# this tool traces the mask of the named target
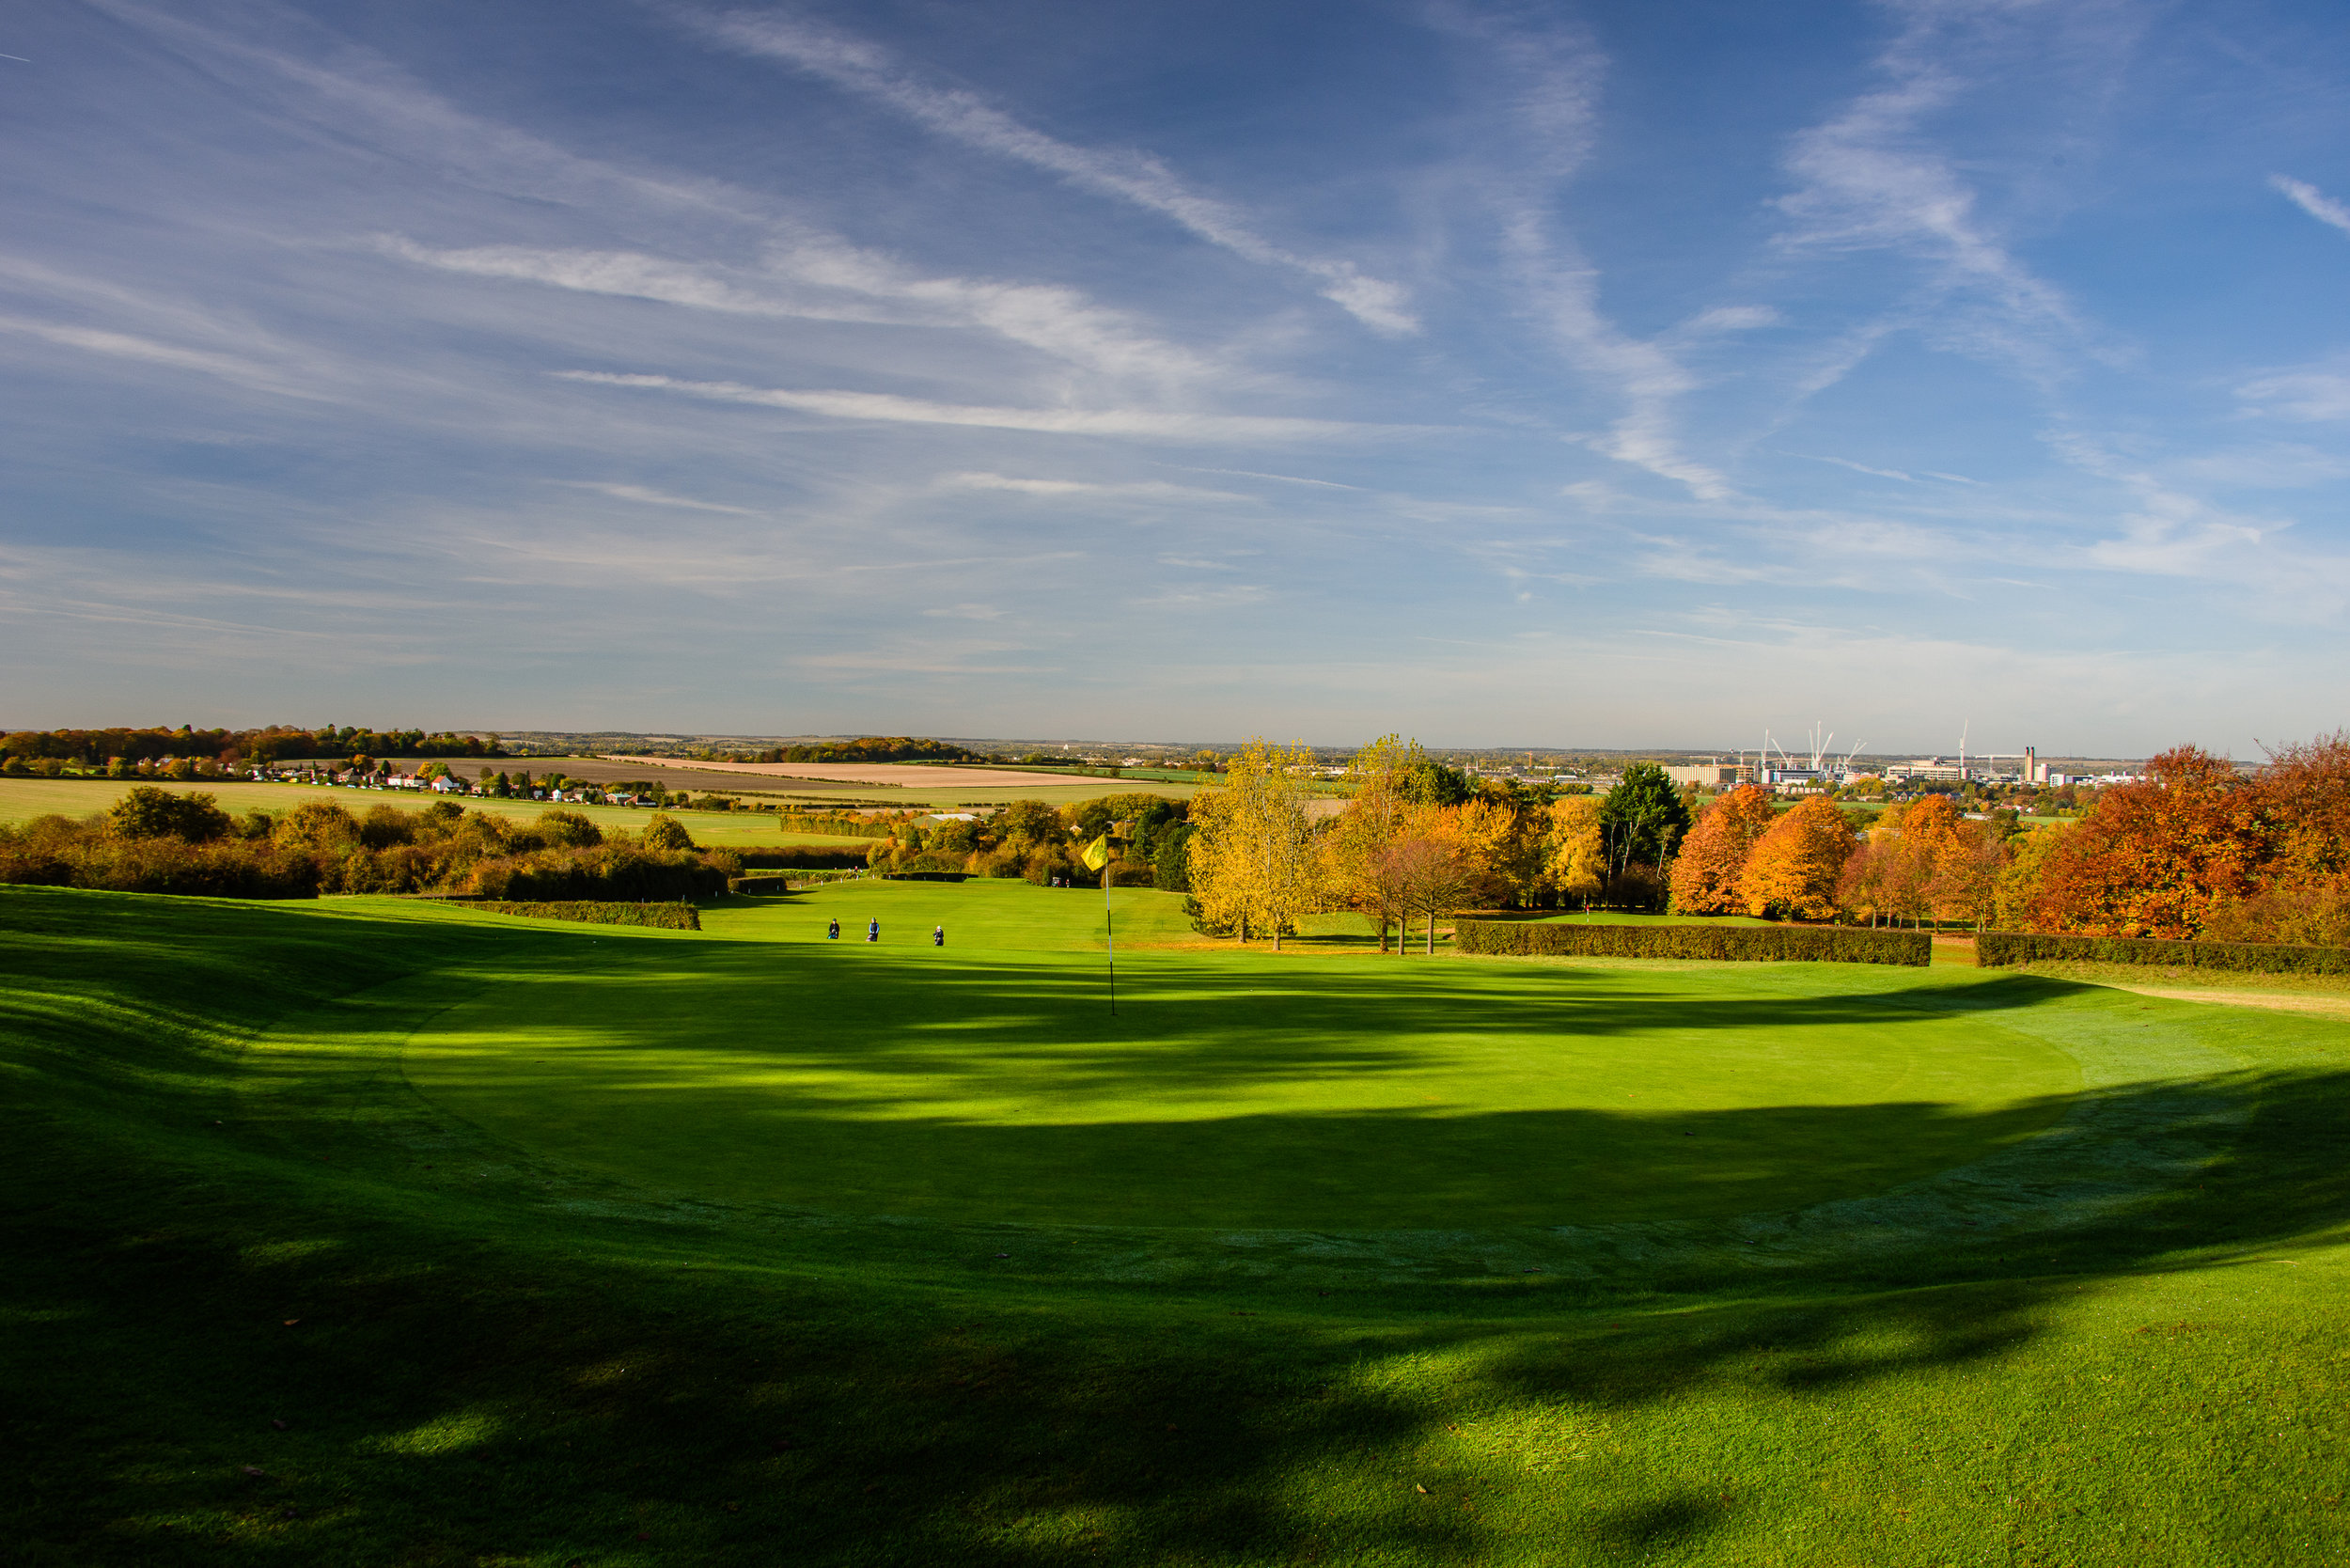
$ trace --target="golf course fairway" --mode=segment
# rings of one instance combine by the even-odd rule
[[[1400,957],[1310,943],[1280,954],[1192,938],[1173,895],[1120,889],[1114,1015],[1100,891],[864,881],[708,907],[700,933],[556,924],[392,898],[274,904],[0,887],[0,1078],[13,1114],[0,1305],[0,1422],[19,1474],[0,1513],[10,1563],[655,1564],[660,1563],[2314,1563],[2350,1558],[2349,1023],[1976,969]]]

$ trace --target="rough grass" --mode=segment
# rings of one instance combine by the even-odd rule
[[[1471,961],[1312,965],[1249,954],[1137,954],[1132,1020],[1078,1028],[1101,894],[970,885],[865,885],[713,910],[704,933],[544,927],[395,900],[260,906],[35,889],[0,889],[0,1071],[14,1114],[0,1259],[0,1428],[13,1460],[0,1537],[22,1563],[2310,1563],[2343,1558],[2349,1088],[2340,1023],[2155,1000],[2030,974],[1815,966],[1626,968]],[[1018,1153],[1035,1129],[1183,1123],[1223,1134],[1180,1179],[1204,1200],[1277,1184],[1228,1168],[1251,1144],[1298,1176],[1347,1145],[1386,1150],[1351,1225],[1270,1229],[1016,1219],[987,1202],[1064,1200],[1152,1176],[1146,1160],[1063,1174],[1030,1157],[1016,1189],[966,1163],[935,1214],[648,1177],[637,1159],[587,1162],[548,1131],[595,1073],[551,1074],[533,1053],[629,1045],[652,1122],[690,1123],[681,1084],[722,1091],[705,1141],[748,1145],[763,1123],[736,1065],[807,1074],[770,1094],[773,1169],[803,1160],[795,1135],[827,1120],[902,1139],[916,1122]],[[1505,1224],[1480,1211],[1537,1139],[1441,1160],[1414,1130],[1518,1114],[1549,1048],[1583,1054],[1550,1091],[1590,1100],[1547,1134],[1642,1160],[1646,1135],[1718,1147],[1731,1182],[1778,1146],[1763,1113],[1804,1111],[1819,1123],[1814,1163],[1846,1182],[1710,1210]],[[2038,1103],[2056,1116],[1966,1140],[1955,1166],[1887,1186],[1867,1167],[1928,1126],[1967,1127]],[[445,1014],[520,988],[644,1003],[476,1037]],[[1823,1101],[1807,1055],[1879,1059],[1856,1040],[1906,1041],[1926,1069]],[[413,1073],[462,1037],[471,1103],[540,1105],[533,1131],[473,1120]],[[885,912],[879,949],[822,943],[822,897]],[[1395,1227],[1384,1204],[1427,1201],[1405,1177],[1465,1188],[1449,1225]],[[1975,1032],[1997,1046],[1953,1086],[1930,1067]],[[1752,1091],[1707,1058],[1760,1051]],[[1711,1047],[1659,1057],[1673,1027],[1703,1030]],[[943,952],[909,940],[953,908]],[[1617,1109],[1601,1080],[1666,1098]],[[1716,1105],[1679,1083],[1713,1072]]]

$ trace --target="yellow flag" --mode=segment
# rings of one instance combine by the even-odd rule
[[[1083,849],[1081,856],[1084,865],[1090,870],[1101,871],[1110,858],[1106,833]]]

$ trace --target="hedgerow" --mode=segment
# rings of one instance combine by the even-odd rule
[[[2350,949],[2327,947],[1996,932],[1983,932],[1976,936],[1977,964],[1984,967],[2023,965],[2040,960],[2186,967],[2257,973],[2333,975],[2350,974]]]
[[[863,869],[868,863],[869,849],[862,847],[853,849],[823,846],[785,846],[781,847],[743,849],[736,852],[746,869],[768,870],[791,870],[822,869],[839,870]]]
[[[1926,966],[1931,961],[1932,939],[1926,933],[1826,926],[1778,925],[1769,926],[1604,924],[1575,924],[1462,919],[1455,922],[1455,949],[1471,954],[1527,956],[1590,956],[1747,962],[1825,962]]]
[[[548,811],[532,823],[516,823],[442,801],[415,813],[379,805],[360,820],[337,804],[309,800],[280,815],[258,811],[233,821],[205,794],[180,795],[139,785],[109,812],[76,820],[51,814],[19,826],[0,825],[0,882],[139,892],[256,899],[310,898],[324,893],[368,894],[455,893],[514,901],[675,901],[716,894],[743,866],[731,852],[653,847],[621,833],[608,836],[575,812]]]
[[[485,901],[468,905],[494,914],[588,923],[678,930],[701,930],[698,912],[690,902],[628,902],[588,901],[530,902]]]

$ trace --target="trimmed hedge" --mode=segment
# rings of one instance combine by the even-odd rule
[[[867,867],[870,849],[862,847],[854,849],[824,846],[784,846],[776,847],[738,849],[734,851],[746,870],[785,870],[822,869],[848,870]]]
[[[470,906],[496,914],[587,923],[697,931],[701,929],[697,909],[685,902],[530,902],[481,901]]]
[[[1995,932],[1983,932],[1976,936],[1977,964],[1983,967],[2019,965],[2041,960],[2174,966],[2256,973],[2332,975],[2350,974],[2350,949],[2306,946]]]
[[[772,896],[789,893],[792,888],[791,879],[778,876],[743,876],[728,879],[728,891],[737,894],[754,896]]]
[[[1749,926],[1541,923],[1461,919],[1454,924],[1455,948],[1460,952],[1497,955],[1594,956],[1747,962],[1836,962],[1924,966],[1931,963],[1932,942],[1928,933],[1831,926]]]

